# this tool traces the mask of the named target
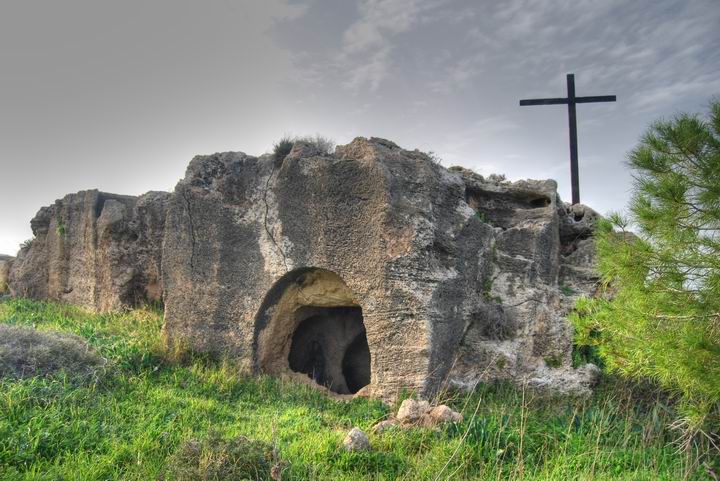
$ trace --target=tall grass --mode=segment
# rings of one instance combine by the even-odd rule
[[[672,411],[671,402],[653,391],[639,393],[628,385],[606,381],[592,399],[539,398],[531,392],[505,385],[481,386],[471,394],[447,393],[447,401],[465,414],[464,422],[437,430],[422,428],[410,430],[392,429],[372,435],[370,427],[388,415],[391,408],[375,400],[334,401],[315,389],[268,377],[246,378],[238,375],[231,363],[192,358],[182,364],[168,361],[160,344],[161,313],[148,309],[119,314],[93,315],[76,308],[50,303],[13,300],[0,302],[0,322],[75,333],[83,337],[115,367],[108,376],[91,385],[74,383],[70,373],[19,380],[0,380],[0,480],[143,480],[164,479],[178,450],[186,449],[191,439],[211,446],[242,437],[275,447],[282,462],[281,479],[366,480],[442,480],[451,479],[524,480],[711,480],[707,470],[696,464],[697,453],[679,451],[672,444],[675,434],[667,427]],[[372,451],[348,453],[341,448],[342,437],[355,425],[370,433]]]

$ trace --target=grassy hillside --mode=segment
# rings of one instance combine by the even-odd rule
[[[654,395],[607,382],[591,400],[543,399],[507,386],[483,387],[470,395],[447,395],[447,401],[465,414],[461,424],[440,429],[393,430],[370,436],[372,452],[344,453],[340,442],[349,429],[356,425],[367,432],[393,409],[377,401],[359,399],[346,403],[334,401],[316,390],[267,377],[249,378],[238,376],[230,364],[195,357],[172,363],[162,352],[160,340],[161,313],[141,309],[123,314],[93,315],[69,306],[21,300],[0,301],[0,322],[74,333],[86,339],[108,362],[105,373],[94,381],[77,381],[68,373],[17,380],[0,380],[0,480],[129,480],[190,479],[201,470],[208,479],[222,479],[227,469],[213,470],[241,459],[252,464],[257,459],[258,479],[271,479],[263,460],[280,467],[282,480],[321,479],[325,480],[404,479],[646,480],[711,479],[705,469],[694,464],[695,453],[680,452],[671,444],[675,434],[667,428],[671,414],[668,403]]]

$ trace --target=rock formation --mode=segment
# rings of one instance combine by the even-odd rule
[[[139,197],[123,196],[90,190],[68,195],[51,206],[41,208],[31,222],[34,240],[22,248],[12,266],[9,277],[10,292],[16,296],[55,300],[75,304],[102,311],[115,310],[144,301],[160,301],[162,297],[160,274],[162,241],[167,207],[171,194],[163,192],[150,192]]]
[[[9,273],[12,262],[14,259],[13,257],[5,255],[0,255],[0,295],[7,293],[9,289],[8,283],[9,279]]]
[[[445,169],[420,151],[407,151],[386,140],[358,138],[328,155],[308,143],[297,142],[285,158],[229,153],[195,157],[173,193],[152,193],[136,198],[89,191],[71,195],[40,211],[32,222],[35,241],[20,253],[11,267],[9,285],[15,295],[57,299],[107,311],[162,297],[165,305],[165,335],[169,345],[231,357],[245,370],[293,377],[326,386],[334,392],[394,398],[401,389],[413,389],[428,397],[447,383],[465,388],[492,379],[510,379],[550,390],[586,391],[593,369],[573,370],[570,366],[571,328],[565,318],[577,294],[592,294],[596,284],[591,233],[598,215],[586,207],[561,203],[553,181],[506,182],[459,168]]]

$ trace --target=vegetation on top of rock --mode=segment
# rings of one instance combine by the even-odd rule
[[[295,136],[285,135],[273,145],[273,155],[276,163],[280,163],[291,151],[295,143],[300,142],[309,144],[316,148],[321,154],[331,154],[333,151],[336,145],[334,141],[317,133],[315,136]]]
[[[290,152],[294,143],[294,138],[286,135],[284,136],[278,141],[273,145],[273,155],[276,163],[280,163]]]
[[[62,371],[74,377],[82,377],[94,374],[105,365],[105,360],[96,354],[83,338],[73,334],[54,332],[41,332],[31,327],[7,325],[0,324],[0,378],[24,378],[36,376],[46,376]]]
[[[680,427],[684,427],[689,439],[701,429],[720,447],[720,281],[720,100],[711,103],[709,115],[705,120],[695,115],[682,114],[669,121],[660,121],[653,124],[629,156],[629,163],[635,177],[634,190],[627,219],[617,215],[600,222],[597,242],[599,261],[606,296],[579,302],[575,318],[580,344],[596,346],[608,369],[637,378],[651,378],[682,396]],[[632,225],[635,233],[628,232]]]

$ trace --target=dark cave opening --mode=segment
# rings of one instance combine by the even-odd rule
[[[300,320],[292,338],[288,359],[290,367],[293,371],[305,374],[316,382],[339,394],[353,394],[370,383],[370,353],[360,307],[355,306],[339,307],[318,307],[308,306],[298,310],[296,314]]]

